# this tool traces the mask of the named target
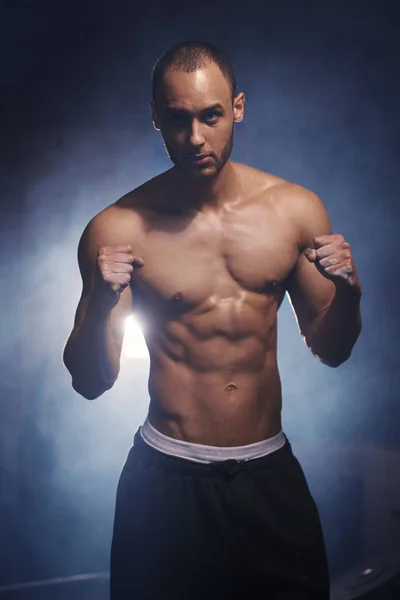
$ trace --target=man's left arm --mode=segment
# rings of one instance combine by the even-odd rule
[[[332,234],[330,220],[324,207],[318,196],[303,189],[297,198],[295,213],[300,239],[298,261],[287,281],[287,290],[302,334],[308,347],[325,364],[332,367],[337,367],[349,358],[361,330],[360,302],[362,291],[351,251],[350,244],[339,234]]]

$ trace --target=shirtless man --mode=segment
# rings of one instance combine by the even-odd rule
[[[329,217],[320,199],[310,191],[272,175],[230,161],[235,123],[243,119],[245,96],[237,91],[232,66],[220,50],[207,44],[189,42],[174,47],[159,60],[153,73],[152,117],[175,167],[138,187],[91,219],[82,236],[78,251],[83,287],[73,330],[64,350],[64,362],[71,374],[73,388],[87,399],[95,399],[111,387],[118,377],[125,319],[133,309],[140,313],[150,357],[148,418],[137,432],[118,485],[111,559],[111,600],[267,598],[292,600],[329,598],[329,574],[320,518],[301,468],[281,427],[281,387],[277,364],[277,311],[287,291],[303,338],[315,357],[333,368],[348,360],[361,328],[360,310],[361,289],[348,242],[332,232]]]

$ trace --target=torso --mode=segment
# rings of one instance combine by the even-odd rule
[[[134,220],[135,237],[132,241],[133,253],[143,257],[144,267],[134,272],[132,279],[133,308],[140,314],[150,355],[149,392],[150,396],[149,419],[159,431],[174,438],[207,445],[230,446],[250,444],[276,435],[281,429],[281,387],[277,364],[277,312],[285,293],[285,282],[297,261],[299,253],[298,235],[281,198],[286,183],[275,177],[232,162],[246,193],[239,199],[227,204],[219,213],[191,211],[184,215],[168,213],[154,198],[160,182],[153,180],[143,187],[139,199],[127,196],[116,204],[124,215],[124,230]]]

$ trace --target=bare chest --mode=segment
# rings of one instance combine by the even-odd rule
[[[297,241],[290,224],[272,210],[257,206],[251,206],[246,208],[226,210],[218,216],[199,213],[191,218],[159,216],[148,219],[143,224],[143,233],[133,246],[134,252],[144,257],[144,267],[134,273],[134,283],[150,300],[159,306],[185,305],[187,309],[201,307],[206,310],[223,301],[244,301],[249,297],[283,294],[285,281],[295,264],[298,256]]]

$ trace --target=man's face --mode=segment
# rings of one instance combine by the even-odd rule
[[[242,120],[244,104],[244,95],[240,94],[236,97],[232,107],[232,96],[230,86],[217,65],[209,61],[203,69],[190,73],[175,71],[167,71],[159,90],[155,106],[152,102],[152,114],[155,127],[161,131],[167,153],[177,168],[187,176],[197,179],[211,179],[223,168],[232,151],[234,122]],[[207,154],[205,158],[200,157]]]

